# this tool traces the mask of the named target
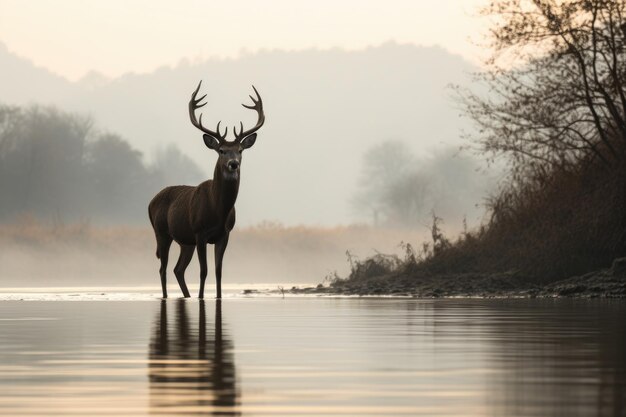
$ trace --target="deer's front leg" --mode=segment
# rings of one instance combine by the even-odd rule
[[[222,266],[222,262],[223,258],[228,242],[229,237],[229,233],[226,233],[224,237],[219,241],[215,243],[214,253],[215,257],[215,263],[216,285],[216,298],[221,300],[221,284]]]
[[[198,297],[202,299],[204,296],[204,289],[206,277],[208,272],[206,256],[206,248],[207,242],[203,239],[197,236],[196,241],[196,246],[200,267],[200,288]]]

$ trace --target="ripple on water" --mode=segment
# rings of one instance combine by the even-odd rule
[[[54,294],[34,294],[36,301],[0,303],[0,415],[178,415],[327,416],[448,415],[477,416],[626,415],[626,349],[625,302],[605,300],[430,300],[398,299],[241,297],[234,295],[221,302],[177,299],[159,300],[158,293],[135,291],[84,294],[73,290]]]

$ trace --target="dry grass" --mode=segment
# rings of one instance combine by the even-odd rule
[[[155,244],[152,230],[149,226],[143,227],[117,226],[105,227],[86,223],[64,224],[59,222],[39,220],[32,216],[24,215],[9,224],[0,224],[0,263],[3,267],[0,277],[2,286],[57,285],[131,285],[144,284],[159,285],[157,273],[159,263],[155,256]],[[349,272],[349,265],[346,261],[346,249],[365,258],[378,250],[396,254],[403,250],[398,247],[399,241],[418,241],[424,239],[424,232],[374,228],[366,226],[348,226],[327,228],[302,226],[288,227],[269,222],[252,227],[237,229],[232,234],[224,265],[225,280],[232,283],[263,282],[318,283],[336,272],[343,276]],[[195,259],[188,269],[188,282],[197,283],[198,270]],[[178,250],[174,244],[170,257],[170,271],[176,260]]]
[[[11,223],[0,224],[0,245],[11,245],[28,246],[38,248],[52,248],[58,246],[82,246],[86,245],[94,248],[111,249],[118,247],[121,241],[135,244],[146,239],[147,229],[142,227],[121,226],[103,227],[93,226],[89,222],[65,223],[55,220],[43,221],[30,214],[24,214],[19,216]]]
[[[463,231],[455,241],[449,241],[439,230],[438,219],[434,216],[430,243],[419,251],[407,250],[403,257],[377,255],[351,263],[351,270],[346,279],[335,282],[338,288],[352,285],[367,293],[369,284],[387,286],[402,282],[408,287],[423,278],[437,278],[467,275],[505,277],[512,277],[520,284],[544,284],[610,267],[613,260],[626,255],[626,142],[615,142],[614,147],[620,150],[620,156],[608,164],[589,156],[553,169],[529,169],[518,173],[491,200],[490,209],[491,217],[489,222],[473,232]]]
[[[555,169],[546,174],[529,176],[515,188],[511,188],[497,197],[493,205],[493,219],[489,227],[474,236],[473,241],[463,242],[457,249],[458,253],[464,251],[474,253],[474,267],[483,270],[488,267],[503,270],[517,270],[533,279],[545,282],[585,273],[596,269],[610,266],[612,260],[626,254],[626,163],[617,162],[609,168],[594,161],[584,160],[566,169]]]
[[[488,274],[512,274],[529,283],[547,283],[596,270],[609,267],[614,259],[626,255],[626,162],[616,162],[608,168],[595,160],[583,160],[576,164],[540,173],[531,173],[507,187],[491,201],[491,222],[472,233],[464,233],[452,244],[436,232],[432,234],[431,250],[427,250],[415,259],[373,257],[357,264],[351,271],[350,280],[370,278],[374,275],[387,275],[389,279],[471,273]]]

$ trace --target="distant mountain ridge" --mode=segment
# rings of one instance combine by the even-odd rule
[[[190,125],[187,113],[187,102],[198,81],[204,79],[203,90],[207,95],[208,105],[203,108],[205,125],[212,126],[219,120],[231,127],[243,119],[244,125],[253,123],[255,113],[241,107],[254,84],[263,97],[267,118],[255,146],[244,155],[240,198],[237,205],[239,221],[249,225],[265,219],[287,223],[330,224],[347,223],[354,220],[348,203],[357,180],[363,152],[376,143],[391,138],[407,140],[416,152],[426,155],[436,146],[460,143],[460,130],[469,128],[467,121],[460,118],[446,87],[450,84],[467,85],[474,67],[462,58],[437,47],[421,47],[390,42],[358,51],[339,50],[263,51],[242,56],[237,59],[211,59],[199,62],[181,61],[176,67],[162,67],[149,74],[127,74],[111,80],[92,72],[78,82],[71,82],[12,54],[0,42],[0,102],[7,104],[52,104],[66,110],[92,115],[99,128],[119,133],[150,159],[157,148],[175,143],[211,176],[215,157],[203,144],[200,133]]]

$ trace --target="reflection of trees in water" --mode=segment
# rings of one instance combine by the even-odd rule
[[[159,316],[154,322],[149,354],[150,405],[152,412],[160,414],[192,414],[239,415],[238,408],[239,402],[233,353],[233,344],[222,328],[221,302],[216,300],[214,328],[207,330],[205,300],[199,300],[199,314],[197,319],[189,310],[194,304],[181,299],[173,306],[164,299],[161,303]],[[174,314],[167,308],[175,308]]]
[[[489,311],[486,327],[493,341],[493,348],[488,358],[500,372],[487,379],[492,383],[490,403],[494,415],[501,416],[517,415],[540,416],[552,415],[573,416],[626,416],[626,330],[623,319],[626,315],[626,306],[623,302],[583,301],[541,301],[521,304],[509,301],[493,301],[480,305]]]

